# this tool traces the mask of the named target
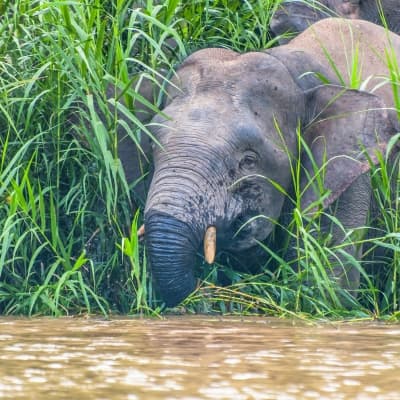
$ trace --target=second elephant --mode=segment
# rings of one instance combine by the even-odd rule
[[[398,0],[322,0],[318,1],[314,0],[306,1],[284,1],[279,7],[271,20],[271,30],[276,36],[280,37],[279,42],[282,44],[286,43],[290,37],[303,31],[311,25],[319,20],[329,17],[340,17],[354,19],[361,19],[382,25],[384,20],[387,25],[388,29],[396,33],[400,33],[400,9]],[[289,37],[284,35],[289,33]]]

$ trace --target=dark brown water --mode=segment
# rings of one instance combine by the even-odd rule
[[[124,399],[128,400],[147,399],[183,399],[187,400],[208,399],[244,400],[249,399],[352,399],[400,399],[400,326],[371,323],[350,323],[313,325],[262,318],[211,318],[176,317],[163,320],[122,319],[107,321],[96,319],[0,319],[0,399]]]

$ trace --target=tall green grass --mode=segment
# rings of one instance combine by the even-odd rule
[[[214,45],[225,46],[240,50],[268,47],[269,42],[268,23],[274,2],[265,0],[249,1],[144,1],[118,0],[113,2],[73,0],[65,1],[18,0],[2,4],[0,25],[0,314],[49,314],[131,312],[157,312],[160,303],[154,294],[143,248],[135,236],[141,215],[136,212],[140,205],[136,200],[134,185],[129,186],[118,156],[118,143],[116,131],[122,127],[133,141],[139,142],[139,129],[146,130],[136,115],[134,107],[142,102],[149,105],[135,90],[144,77],[156,81],[159,68],[171,69],[194,49]],[[107,87],[116,86],[114,98],[107,98]]]
[[[143,215],[135,184],[127,181],[118,154],[117,130],[121,129],[136,143],[148,132],[134,111],[141,103],[150,106],[136,91],[143,77],[158,83],[157,73],[160,69],[171,70],[193,50],[209,46],[227,47],[239,51],[263,49],[275,44],[268,31],[269,19],[279,0],[190,0],[148,1],[118,0],[109,3],[98,0],[74,1],[16,0],[3,4],[0,25],[0,314],[57,315],[84,313],[159,313],[162,305],[152,285],[151,274],[137,231]],[[243,274],[223,265],[199,266],[202,282],[200,289],[185,302],[186,310],[244,313],[262,312],[275,315],[360,316],[394,314],[399,308],[399,177],[395,176],[396,188],[389,185],[386,155],[381,154],[381,162],[373,171],[374,191],[381,211],[381,230],[366,251],[372,252],[376,246],[389,251],[385,267],[372,275],[365,271],[361,289],[356,301],[339,290],[326,275],[328,256],[345,251],[340,247],[331,248],[328,242],[318,242],[312,234],[314,221],[304,222],[301,209],[297,209],[288,233],[298,240],[299,272],[280,254],[265,247],[276,267],[257,275]],[[220,271],[232,282],[229,286],[219,286]],[[392,84],[397,87],[399,76],[393,66]],[[393,203],[389,201],[389,190],[396,192]],[[298,166],[293,165],[293,178],[298,177]],[[357,70],[353,69],[353,79],[357,85]],[[117,88],[110,98],[108,87]],[[343,298],[351,302],[351,308],[343,304]]]

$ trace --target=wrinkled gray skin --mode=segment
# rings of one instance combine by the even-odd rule
[[[305,30],[312,24],[324,18],[331,17],[340,17],[354,19],[363,19],[377,24],[382,25],[382,20],[379,9],[379,2],[376,0],[309,0],[307,1],[284,1],[280,6],[272,18],[270,24],[272,32],[277,36],[285,35],[278,40],[280,44],[287,43],[292,36]],[[383,11],[384,18],[390,31],[400,34],[400,4],[398,0],[380,0]]]
[[[322,203],[326,210],[333,213],[346,229],[364,226],[370,207],[371,191],[366,156],[360,150],[361,145],[374,162],[376,150],[382,150],[395,130],[395,119],[386,107],[393,103],[390,85],[384,85],[372,94],[355,90],[345,90],[339,85],[323,53],[328,51],[345,77],[351,35],[357,44],[363,69],[362,80],[372,75],[380,77],[370,78],[369,85],[374,87],[387,71],[382,59],[387,38],[383,28],[364,21],[332,19],[324,19],[286,45],[263,52],[240,54],[224,49],[205,49],[194,53],[181,65],[173,82],[167,89],[169,95],[162,110],[168,118],[158,115],[151,120],[152,132],[163,147],[153,146],[154,172],[145,208],[146,248],[156,282],[167,305],[176,305],[195,289],[196,283],[194,272],[196,254],[201,250],[204,233],[209,225],[217,228],[217,251],[228,252],[250,264],[257,251],[257,241],[267,240],[274,229],[274,222],[283,217],[285,197],[276,187],[277,183],[289,194],[292,190],[289,156],[294,161],[299,157],[305,172],[300,180],[304,194],[301,199],[302,207],[311,211],[322,193],[307,184],[307,175],[313,176],[313,167],[307,156],[298,153],[297,127],[301,127],[301,135],[310,148],[317,164],[321,166],[327,160],[324,185],[329,194]],[[345,288],[353,289],[358,287],[359,274],[353,267],[345,265],[334,270],[332,275]],[[393,34],[389,36],[396,54],[400,57],[400,37]],[[343,239],[343,232],[332,227],[332,243],[340,243]],[[312,70],[331,79],[332,84],[323,86]],[[323,220],[322,230],[329,231],[331,227]],[[348,248],[349,252],[358,257],[357,249]],[[259,214],[265,218],[251,219]]]

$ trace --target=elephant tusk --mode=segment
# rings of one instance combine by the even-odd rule
[[[144,224],[142,225],[141,225],[139,229],[137,231],[137,235],[139,238],[144,236],[145,234],[145,228]]]
[[[204,257],[206,261],[208,264],[212,264],[214,262],[216,251],[216,227],[214,226],[209,226],[206,231],[204,238]]]

